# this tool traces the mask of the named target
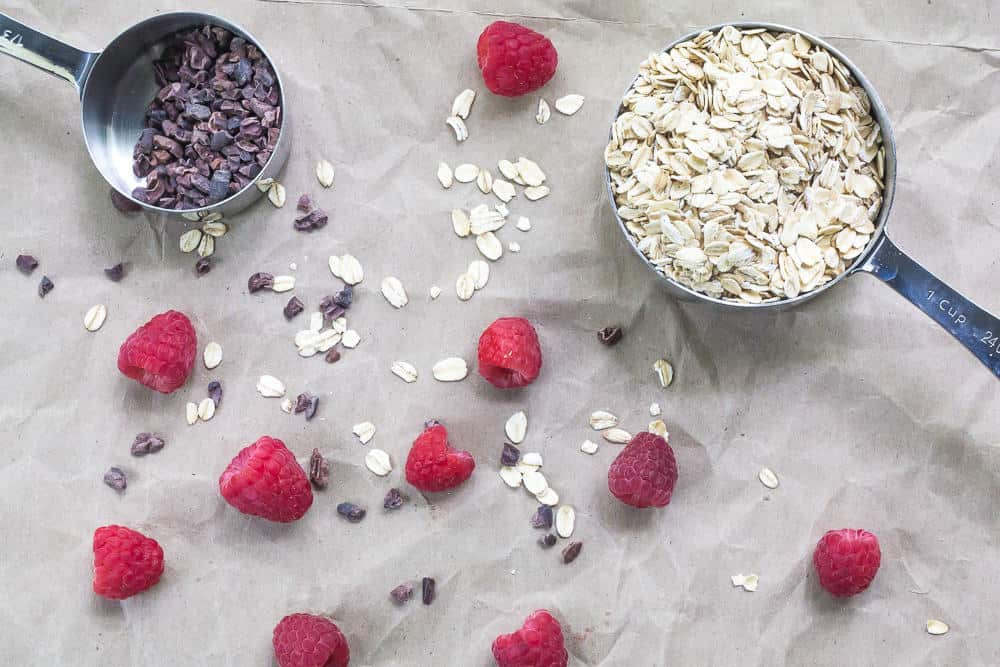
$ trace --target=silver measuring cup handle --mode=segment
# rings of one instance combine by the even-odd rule
[[[99,54],[80,50],[25,25],[0,12],[0,52],[18,59],[42,69],[70,82],[80,91],[93,64]]]
[[[867,260],[858,270],[870,273],[885,282],[940,325],[965,346],[996,375],[1000,378],[1000,319],[987,312],[947,285],[901,251],[887,236],[883,235]]]

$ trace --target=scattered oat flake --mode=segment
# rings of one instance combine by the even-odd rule
[[[279,293],[287,292],[294,289],[296,280],[294,276],[280,275],[274,277],[272,286],[271,287],[272,291]]]
[[[353,433],[358,437],[362,444],[367,444],[373,437],[375,433],[375,425],[368,421],[367,421],[356,424],[353,428]]]
[[[570,505],[561,505],[557,510],[555,514],[555,525],[558,536],[564,538],[570,538],[573,532],[575,525],[575,509]]]
[[[565,115],[574,115],[583,105],[585,100],[584,96],[576,94],[572,94],[561,97],[555,101],[556,110]]]
[[[365,465],[371,472],[378,476],[387,476],[392,470],[392,465],[388,453],[380,449],[373,448],[366,453],[365,458]]]
[[[489,194],[492,190],[493,179],[489,170],[485,169],[480,169],[479,173],[476,180],[477,186],[483,194]]]
[[[779,481],[777,476],[771,469],[764,467],[759,471],[758,478],[763,485],[769,489],[776,489],[779,485]]]
[[[541,504],[552,507],[558,505],[560,499],[558,493],[553,488],[549,487],[540,493],[535,495],[536,500]]]
[[[513,253],[519,253],[521,249],[520,244],[514,241],[508,242],[508,250]]]
[[[474,280],[474,286],[475,290],[479,290],[485,287],[488,282],[490,275],[490,265],[486,262],[482,260],[475,260],[469,264],[467,272]]]
[[[934,619],[928,619],[926,622],[926,630],[928,634],[935,635],[943,635],[949,632],[949,626],[942,621]]]
[[[447,189],[451,187],[454,180],[452,171],[450,167],[447,163],[442,162],[438,164],[437,177],[443,188]]]
[[[506,159],[500,159],[497,164],[498,170],[505,178],[515,182],[519,177],[516,166],[513,163]]]
[[[617,444],[625,444],[629,442],[632,437],[630,433],[620,428],[611,428],[602,432],[602,436],[609,442]]]
[[[223,351],[220,344],[214,341],[207,344],[203,353],[203,361],[206,368],[210,370],[216,368],[221,363],[222,359]]]
[[[267,194],[269,200],[274,206],[279,208],[283,207],[286,201],[286,191],[284,186],[278,182],[274,182],[268,189]]]
[[[527,186],[535,187],[540,186],[545,182],[546,176],[537,163],[525,157],[521,156],[515,165],[519,174]]]
[[[504,482],[511,488],[518,488],[522,482],[522,472],[515,467],[507,466],[502,466],[499,471],[499,475]]]
[[[548,482],[544,475],[536,470],[532,470],[523,474],[523,483],[526,489],[532,494],[537,495],[548,489]]]
[[[529,218],[524,216],[520,216],[516,224],[516,228],[523,232],[528,232],[531,228],[531,224]]]
[[[381,281],[381,291],[386,300],[394,307],[398,309],[404,307],[408,302],[408,297],[404,288],[400,280],[393,276],[388,276]]]
[[[524,194],[527,199],[531,201],[536,201],[545,197],[550,193],[549,187],[545,185],[530,187],[525,188]]]
[[[659,403],[653,402],[649,408],[649,412],[651,416],[661,416],[661,408]]]
[[[618,424],[618,418],[614,415],[605,411],[595,411],[590,415],[589,420],[590,426],[595,430],[602,430],[614,427]]]
[[[191,229],[180,236],[179,242],[180,250],[185,253],[189,253],[194,251],[198,248],[204,233],[199,229]]]
[[[349,349],[353,349],[357,347],[361,339],[359,334],[355,330],[351,329],[345,332],[342,337],[343,346]]]
[[[469,183],[474,181],[477,179],[479,172],[479,167],[473,164],[467,163],[462,163],[454,171],[454,179],[462,183]]]
[[[468,301],[473,295],[475,291],[475,278],[467,273],[463,273],[458,278],[456,282],[456,292],[459,299],[463,301]]]
[[[468,372],[467,364],[464,359],[456,357],[449,357],[438,362],[433,366],[432,373],[435,379],[444,382],[448,382],[461,381],[467,376]]]
[[[454,130],[456,141],[460,143],[466,140],[469,136],[467,126],[461,118],[457,116],[450,116],[446,119],[446,123]]]
[[[748,592],[754,592],[757,590],[759,579],[758,575],[754,574],[745,575],[741,574],[731,576],[731,582],[734,587],[741,587]]]
[[[673,366],[665,359],[659,359],[653,364],[653,369],[656,374],[660,384],[664,388],[668,387],[673,382],[674,373]]]
[[[465,238],[470,234],[471,228],[471,223],[469,215],[462,209],[457,208],[452,210],[451,215],[452,224],[455,234],[461,238]]]
[[[90,332],[96,332],[104,324],[107,314],[107,308],[102,304],[98,304],[91,307],[85,314],[83,322],[86,330]]]
[[[436,300],[440,296],[442,292],[441,288],[435,285],[429,289],[429,295],[432,300]]]
[[[216,408],[215,401],[211,398],[205,398],[199,403],[197,412],[200,420],[205,421],[209,421],[214,416]]]
[[[294,408],[294,404],[290,398],[285,398],[280,402],[280,407],[282,411],[288,414],[292,414]]]
[[[198,405],[192,402],[188,402],[186,405],[186,421],[188,425],[194,425],[198,420]]]
[[[469,115],[477,93],[471,89],[465,89],[454,99],[451,112],[453,116],[457,116],[462,119],[467,119]]]
[[[258,392],[265,397],[284,397],[286,390],[284,383],[273,376],[264,374],[259,377],[256,387]]]
[[[329,161],[322,159],[316,164],[316,175],[319,182],[324,188],[329,188],[333,185],[335,174],[334,167]]]
[[[527,466],[532,466],[536,468],[539,468],[543,466],[543,459],[540,453],[536,452],[527,452],[521,458],[521,463]]]
[[[493,232],[487,232],[476,236],[476,243],[477,247],[483,256],[492,261],[499,260],[503,253],[503,245]]]
[[[202,237],[197,250],[197,254],[202,258],[207,258],[214,254],[214,248],[215,242],[214,237],[206,234],[202,236]]]
[[[418,376],[418,370],[411,364],[404,361],[396,361],[391,366],[391,372],[395,375],[403,380],[407,383],[412,383],[416,381]]]
[[[505,423],[505,433],[512,443],[517,444],[522,443],[525,437],[527,425],[527,420],[526,415],[522,410],[513,414]]]
[[[270,189],[274,182],[274,178],[263,178],[265,179],[260,179],[256,182],[256,186],[261,193],[267,193]]]
[[[225,222],[217,221],[213,221],[211,222],[206,222],[202,228],[203,233],[212,237],[217,238],[224,236],[228,231],[228,227]]]
[[[497,179],[493,181],[492,188],[492,193],[504,203],[510,202],[516,195],[516,190],[512,184],[502,179]]]
[[[585,440],[581,445],[580,449],[584,453],[592,455],[598,451],[598,444],[590,440]]]
[[[650,422],[648,426],[648,431],[666,439],[669,435],[664,420],[658,419]]]
[[[538,124],[545,124],[549,119],[551,115],[550,107],[544,98],[539,98],[535,119]]]

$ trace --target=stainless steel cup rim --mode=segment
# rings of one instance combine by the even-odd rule
[[[885,162],[883,199],[875,225],[876,229],[864,251],[857,257],[845,271],[826,284],[792,299],[784,299],[763,303],[756,303],[729,301],[696,291],[657,270],[641,250],[618,213],[609,169],[605,166],[606,190],[613,213],[620,229],[633,251],[659,280],[673,290],[683,292],[684,298],[708,302],[722,307],[742,310],[773,307],[793,307],[817,296],[838,284],[848,276],[858,271],[872,253],[885,233],[885,229],[895,193],[896,167],[896,144],[886,109],[874,86],[857,66],[839,50],[824,40],[803,30],[775,23],[752,21],[734,21],[721,23],[690,32],[669,43],[662,51],[667,52],[679,44],[690,40],[705,32],[717,32],[725,27],[730,26],[740,29],[764,29],[775,32],[800,34],[814,44],[821,46],[845,65],[868,96],[871,103],[872,114],[879,125],[885,150]],[[622,101],[638,79],[638,74],[630,83],[621,97]],[[618,104],[612,127],[623,109],[623,104]]]
[[[266,163],[261,166],[261,174],[265,172],[271,164],[282,153],[283,143],[287,141],[285,126],[287,110],[287,102],[284,85],[279,69],[261,42],[250,32],[236,23],[215,15],[193,11],[174,11],[161,13],[143,20],[118,33],[102,51],[98,52],[89,67],[80,90],[81,106],[81,122],[86,113],[89,85],[91,81],[90,72],[99,65],[102,56],[114,47],[116,43],[129,33],[143,29],[172,17],[178,17],[192,20],[191,26],[202,24],[218,25],[245,36],[252,44],[258,48],[270,64],[278,84],[282,121],[278,139],[274,150]],[[82,132],[87,149],[92,161],[109,184],[122,195],[147,210],[167,214],[179,214],[197,218],[221,208],[250,188],[256,187],[256,178],[243,188],[220,201],[199,208],[183,209],[168,209],[134,199],[131,192],[124,192],[105,171],[103,163],[97,159],[85,125]]]

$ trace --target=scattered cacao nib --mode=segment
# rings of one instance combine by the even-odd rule
[[[111,267],[103,270],[108,279],[114,282],[118,282],[121,281],[124,275],[124,263],[119,263]]]
[[[126,489],[127,481],[124,471],[120,468],[116,467],[110,467],[108,471],[104,474],[103,480],[105,484],[120,492]]]
[[[22,254],[17,256],[16,261],[16,265],[19,270],[26,275],[30,275],[38,265],[38,261],[33,255]]]
[[[297,209],[302,212],[309,212],[312,208],[312,202],[311,197],[307,194],[302,194],[298,199],[297,205]]]
[[[384,498],[383,505],[384,509],[389,510],[399,509],[406,501],[408,497],[400,492],[398,488],[392,487],[387,493]]]
[[[600,330],[597,334],[599,341],[606,346],[614,346],[623,338],[623,332],[621,328],[617,326],[609,326]]]
[[[395,602],[399,604],[403,604],[410,600],[413,596],[414,588],[412,584],[408,582],[401,584],[390,591],[390,595]]]
[[[442,424],[439,420],[432,418],[424,421],[424,428],[425,430],[436,426]]]
[[[309,465],[309,478],[313,485],[318,489],[323,489],[327,488],[329,481],[329,466],[327,461],[322,455],[319,450],[314,448],[311,455]]]
[[[197,275],[204,275],[211,271],[212,266],[211,257],[204,257],[197,260],[195,264],[195,271]]]
[[[211,398],[217,407],[220,405],[222,399],[223,393],[222,387],[220,381],[211,381],[208,386],[208,397]]]
[[[556,544],[557,540],[556,535],[549,533],[538,539],[538,543],[543,549],[547,549],[552,547]]]
[[[323,313],[325,321],[331,321],[340,317],[346,312],[344,307],[338,305],[335,301],[335,296],[326,296],[321,301],[319,305],[319,311]]]
[[[294,405],[294,413],[297,414],[304,412],[309,408],[313,397],[311,394],[303,392],[296,397],[296,401]]]
[[[435,600],[435,588],[436,584],[435,579],[428,577],[423,577],[422,582],[422,601],[424,605],[429,605]]]
[[[293,296],[284,307],[283,312],[286,319],[290,320],[304,311],[304,303],[298,297]]]
[[[335,363],[341,359],[341,355],[339,351],[335,348],[331,348],[325,355],[325,360],[329,363]]]
[[[165,441],[160,437],[150,433],[144,432],[136,435],[135,439],[131,446],[131,454],[134,456],[142,456],[151,453],[159,452],[165,445]]]
[[[333,296],[334,303],[344,309],[349,309],[352,304],[354,294],[352,285],[344,285],[343,289]]]
[[[312,419],[315,415],[318,407],[319,400],[319,396],[312,396],[310,400],[309,404],[305,411],[305,418],[307,421]]]
[[[141,206],[123,195],[113,188],[110,188],[110,198],[114,207],[120,212],[125,213],[133,213],[142,210]]]
[[[328,215],[320,209],[315,209],[301,217],[294,220],[294,228],[299,231],[303,231],[310,232],[323,227],[328,223]]]
[[[520,459],[521,454],[518,448],[513,445],[508,443],[504,443],[501,455],[501,464],[504,466],[515,466]]]
[[[282,111],[276,77],[270,64],[259,49],[221,27],[208,25],[178,32],[168,39],[160,57],[151,64],[159,90],[146,109],[145,126],[133,150],[133,174],[147,180],[131,194],[138,201],[169,209],[188,209],[202,207],[228,198],[250,184],[270,158],[276,146],[282,124]]]
[[[531,519],[531,525],[535,528],[542,528],[546,530],[552,529],[553,521],[553,512],[551,507],[546,505],[540,505],[534,514]]]
[[[582,548],[582,542],[577,541],[569,544],[562,552],[562,556],[564,564],[568,564],[574,561],[580,553]]]
[[[248,289],[249,293],[254,293],[263,289],[269,289],[273,286],[274,278],[272,274],[264,272],[259,272],[252,274],[248,280]]]
[[[348,502],[338,504],[337,508],[337,512],[346,518],[350,522],[357,523],[364,519],[366,514],[366,510],[358,506]]]
[[[54,288],[54,284],[48,277],[43,275],[43,276],[39,284],[38,291],[39,296],[43,298]]]

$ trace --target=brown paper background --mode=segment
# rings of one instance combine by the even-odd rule
[[[283,176],[291,200],[308,190],[331,215],[330,225],[311,236],[292,231],[293,205],[278,211],[263,201],[238,218],[218,244],[215,270],[198,280],[176,243],[183,224],[116,213],[82,143],[77,99],[69,85],[9,58],[0,59],[0,154],[2,161],[0,400],[0,663],[14,665],[272,665],[271,629],[284,614],[304,610],[331,614],[350,639],[353,666],[490,666],[490,642],[543,606],[563,620],[572,665],[987,665],[1000,661],[997,509],[1000,466],[997,380],[944,332],[879,282],[863,275],[790,313],[731,314],[673,301],[659,290],[619,236],[603,194],[602,149],[618,96],[647,52],[696,27],[728,19],[759,18],[791,24],[831,38],[876,84],[894,122],[901,168],[891,233],[901,246],[989,310],[999,311],[997,197],[1000,17],[991,1],[584,2],[433,0],[393,3],[243,1],[114,3],[7,0],[4,12],[83,48],[99,49],[125,26],[161,10],[198,8],[240,22],[265,44],[284,78],[295,125],[292,155]],[[438,160],[486,164],[525,153],[547,171],[553,194],[540,203],[515,198],[509,209],[534,223],[527,235],[508,225],[498,235],[523,247],[495,263],[489,285],[466,304],[456,301],[453,282],[478,252],[451,232],[448,210],[485,200],[470,184],[443,191],[433,177]],[[217,495],[217,476],[239,448],[265,433],[284,438],[303,463],[314,446],[331,458],[333,485],[295,525],[273,525],[241,516]],[[632,432],[646,427],[650,401],[662,404],[681,472],[673,503],[659,512],[630,511],[609,497],[604,476],[619,446],[604,444],[593,458],[579,452],[591,410],[611,409]],[[588,98],[578,115],[535,125],[535,94],[514,101],[486,95],[475,65],[474,43],[484,24],[510,15],[549,35],[560,50],[560,70],[542,92],[549,101],[573,91]],[[280,310],[289,295],[246,293],[246,277],[258,270],[283,273],[296,261],[297,293],[310,310],[337,286],[325,263],[332,252],[358,255],[368,275],[349,318],[364,340],[337,365],[298,358],[290,340],[308,316],[286,324]],[[226,358],[215,372],[198,364],[189,384],[171,396],[156,395],[117,374],[116,348],[137,325],[170,306],[189,313],[203,343],[220,341]],[[495,474],[504,420],[518,408],[529,414],[528,450],[543,453],[550,482],[576,510],[583,555],[569,567],[536,546],[530,497],[505,488]],[[517,314],[536,322],[545,352],[543,375],[527,390],[500,393],[474,374],[461,384],[436,384],[429,369],[440,358],[457,354],[473,362],[478,333],[497,316]],[[407,447],[430,416],[446,421],[455,444],[473,451],[480,467],[461,490],[383,515],[380,498],[401,479]],[[155,589],[121,603],[103,601],[90,592],[91,533],[108,522],[128,524],[157,538],[166,552],[167,572]],[[823,530],[865,526],[880,536],[884,562],[872,589],[851,601],[834,601],[819,590],[807,560]],[[253,389],[264,372],[323,397],[316,420],[287,416]],[[379,428],[372,445],[389,451],[397,468],[387,480],[370,475],[350,426],[367,418]],[[443,120],[455,94],[467,85],[481,91],[469,121],[470,141],[457,146]],[[438,578],[438,601],[395,608],[386,594],[394,585],[425,575]],[[183,404],[201,399],[210,380],[221,379],[226,397],[212,422],[187,427]],[[167,448],[140,460],[127,453],[136,431],[162,433]],[[386,274],[403,280],[412,302],[397,312],[377,292]],[[598,346],[593,332],[611,322],[625,325],[626,339],[614,350]],[[370,508],[365,522],[350,526],[334,513],[337,502],[350,499]],[[675,362],[676,380],[667,391],[657,387],[650,364],[663,355]],[[83,331],[82,315],[95,302],[108,305],[108,321],[97,334]],[[109,464],[125,466],[130,486],[120,497],[100,481]],[[321,156],[337,165],[336,186],[321,193],[312,168]],[[416,364],[422,377],[407,386],[388,372],[397,358]],[[733,590],[728,577],[738,572],[760,574],[758,593]],[[29,280],[13,268],[19,252],[37,254],[42,265]],[[765,464],[778,472],[782,486],[769,493],[755,478]],[[124,259],[130,271],[120,284],[109,283],[100,270]],[[932,638],[923,629],[928,617],[950,622],[951,634]],[[42,273],[56,283],[46,300],[35,294]],[[436,303],[425,296],[433,283],[445,291]]]

